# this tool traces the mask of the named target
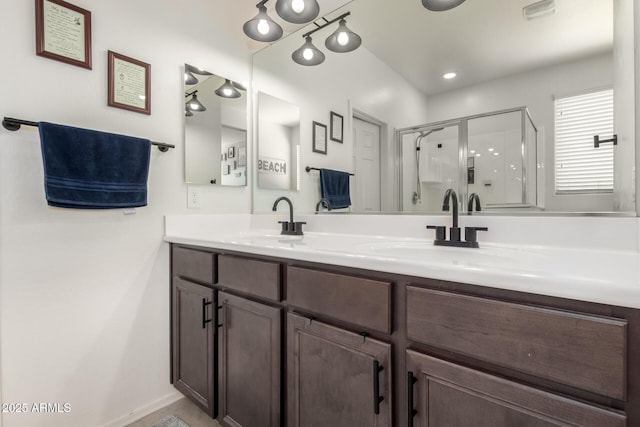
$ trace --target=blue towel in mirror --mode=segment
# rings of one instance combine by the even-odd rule
[[[349,173],[345,172],[328,169],[320,169],[320,175],[321,195],[329,201],[332,209],[348,208],[351,204],[350,196]]]
[[[150,140],[44,122],[39,122],[39,128],[44,169],[46,199],[49,206],[80,209],[110,209],[147,206],[147,185],[151,145]]]

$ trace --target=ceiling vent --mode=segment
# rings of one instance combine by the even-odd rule
[[[541,0],[524,7],[523,10],[523,15],[524,19],[528,21],[540,18],[557,13],[556,12],[556,0]]]

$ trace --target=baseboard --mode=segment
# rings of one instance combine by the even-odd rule
[[[184,397],[181,393],[175,391],[164,396],[146,405],[131,411],[126,415],[105,424],[101,427],[122,427],[127,425],[159,409],[177,401]]]

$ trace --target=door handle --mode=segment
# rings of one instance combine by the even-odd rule
[[[206,324],[212,322],[213,319],[206,319],[206,308],[207,306],[212,304],[212,302],[208,301],[207,303],[206,298],[202,298],[202,329],[206,329]]]
[[[385,368],[380,365],[378,361],[374,360],[373,364],[374,386],[373,392],[374,412],[377,416],[380,412],[380,403],[384,400],[384,396],[380,396],[380,388],[379,373]]]
[[[413,406],[413,402],[414,398],[413,395],[414,385],[417,381],[417,379],[412,372],[408,372],[407,393],[407,399],[408,423],[408,427],[413,427],[413,420],[417,412]]]

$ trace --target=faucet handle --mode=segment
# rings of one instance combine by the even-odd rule
[[[478,242],[477,241],[477,232],[480,231],[488,231],[488,227],[465,227],[465,241],[472,243]]]
[[[286,235],[303,235],[302,225],[307,223],[305,222],[297,222],[281,221],[277,222],[282,225],[282,229],[281,234]]]
[[[446,227],[444,226],[433,226],[429,225],[425,228],[435,230],[435,240],[445,240],[446,238]]]

